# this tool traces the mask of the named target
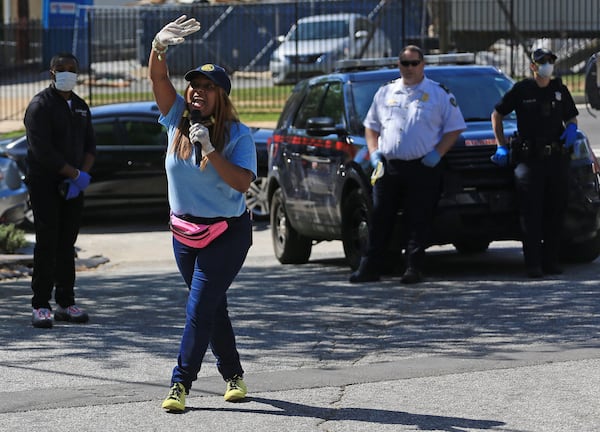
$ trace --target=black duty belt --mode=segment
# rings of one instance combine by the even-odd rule
[[[562,143],[556,142],[552,142],[552,143],[539,147],[539,152],[544,156],[548,156],[560,154],[564,155],[569,154],[570,150],[565,147]]]

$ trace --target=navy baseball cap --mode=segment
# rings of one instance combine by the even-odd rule
[[[539,61],[545,57],[550,57],[554,62],[557,58],[557,57],[551,50],[543,48],[539,48],[535,50],[534,50],[531,56],[531,60],[534,62],[538,62]]]
[[[228,95],[230,94],[231,86],[231,82],[224,68],[215,64],[205,64],[195,69],[189,71],[184,75],[185,80],[190,81],[200,75],[204,75],[212,81],[217,85],[225,90]]]

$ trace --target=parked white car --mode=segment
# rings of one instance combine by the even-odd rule
[[[278,38],[281,43],[272,54],[270,61],[270,69],[274,84],[294,83],[303,78],[333,72],[336,61],[343,59],[388,57],[392,55],[391,43],[386,35],[367,17],[359,14],[351,13],[341,13],[313,16],[302,18],[291,28],[287,35]]]
[[[26,187],[22,180],[21,173],[16,163],[12,160],[4,157],[0,157],[0,223],[5,224],[13,224],[18,225],[25,219],[25,212],[28,207],[28,192]]]

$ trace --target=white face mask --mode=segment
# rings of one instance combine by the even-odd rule
[[[57,90],[62,91],[68,92],[73,90],[73,89],[77,83],[77,74],[72,72],[64,71],[66,72],[55,72],[55,86]]]
[[[549,78],[552,76],[554,64],[547,63],[546,64],[538,65],[538,73],[541,77],[545,78]]]

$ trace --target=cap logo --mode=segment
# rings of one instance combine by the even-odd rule
[[[211,72],[215,70],[215,68],[213,64],[206,64],[202,66],[201,67],[200,69],[205,72]]]

